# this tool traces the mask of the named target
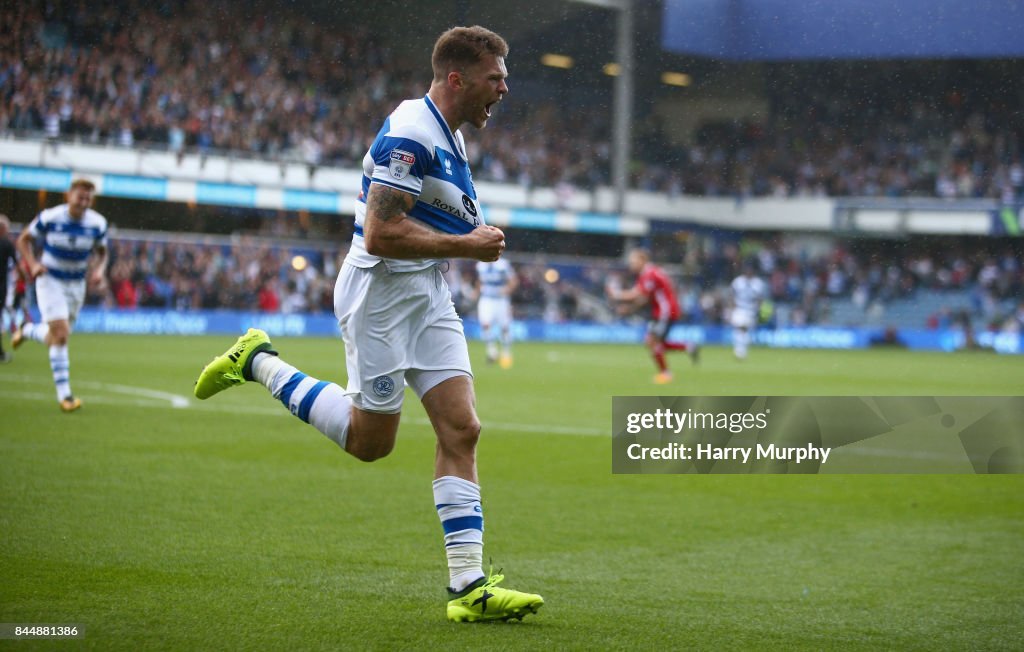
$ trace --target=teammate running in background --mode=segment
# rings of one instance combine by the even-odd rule
[[[9,279],[9,272],[17,275],[17,259],[15,247],[9,237],[10,222],[6,215],[0,214],[0,363],[9,362],[12,358],[11,354],[3,349],[3,322],[2,315],[7,313],[7,299]],[[12,321],[16,318],[12,309]]]
[[[475,457],[480,430],[466,338],[440,267],[448,257],[496,261],[506,247],[503,231],[483,223],[460,126],[467,122],[479,129],[485,127],[493,108],[507,92],[506,42],[493,32],[478,26],[451,28],[436,41],[432,57],[433,79],[427,96],[404,101],[386,118],[363,161],[362,195],[356,204],[354,237],[335,286],[335,309],[345,346],[348,387],[309,377],[277,356],[266,333],[253,328],[203,370],[194,389],[200,400],[250,380],[261,384],[297,418],[309,423],[354,457],[369,462],[388,455],[396,442],[406,385],[419,396],[437,436],[432,497],[440,520],[449,573],[447,619],[456,622],[519,619],[544,605],[541,596],[500,587],[503,575],[482,572],[483,514]],[[374,500],[356,485],[346,500]]]
[[[67,203],[42,211],[20,235],[17,241],[17,249],[35,283],[36,298],[42,317],[41,323],[24,325],[16,330],[12,338],[12,346],[17,349],[26,338],[48,345],[50,363],[60,408],[66,412],[77,410],[83,403],[72,394],[70,385],[68,343],[72,327],[85,298],[87,273],[89,284],[97,288],[104,287],[107,258],[107,220],[91,208],[96,187],[91,181],[80,179],[72,182],[67,195]],[[41,260],[37,260],[33,248],[39,244],[43,251]],[[96,263],[89,273],[89,257],[96,254]]]
[[[741,360],[746,359],[751,338],[751,332],[757,327],[760,304],[766,293],[765,283],[755,275],[753,265],[747,262],[743,268],[743,273],[734,279],[731,285],[732,301],[732,307],[730,321],[733,328],[733,344],[734,354],[737,359]]]
[[[511,297],[518,284],[515,273],[508,261],[503,258],[493,262],[478,262],[476,266],[477,277],[476,288],[478,318],[481,326],[481,335],[487,347],[487,363],[493,363],[500,360],[500,365],[504,370],[512,367],[511,334],[512,314]],[[498,342],[500,337],[501,345],[500,359]]]
[[[664,270],[650,261],[650,254],[646,249],[638,248],[630,251],[628,255],[628,265],[631,272],[637,276],[635,286],[625,290],[609,285],[606,290],[610,299],[618,304],[620,315],[635,312],[647,304],[651,308],[645,341],[658,369],[653,381],[658,384],[668,384],[673,377],[665,358],[666,351],[689,351],[692,363],[699,361],[699,346],[695,343],[676,343],[667,341],[667,336],[672,324],[682,316],[673,284]]]

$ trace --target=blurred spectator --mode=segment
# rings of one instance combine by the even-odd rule
[[[120,261],[110,270],[110,288],[114,298],[115,303],[118,308],[125,309],[135,308],[138,303],[138,298],[135,286],[131,278],[130,267],[130,263],[126,261]]]
[[[272,280],[268,280],[263,285],[259,292],[258,299],[259,310],[263,312],[277,312],[280,308],[280,300],[276,288],[276,283]]]

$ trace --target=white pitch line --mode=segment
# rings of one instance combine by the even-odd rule
[[[132,396],[140,395],[159,400],[167,401],[172,408],[187,408],[191,403],[188,398],[182,395],[136,386],[130,386],[113,383],[86,381],[75,381],[76,386],[101,390],[107,390],[114,393]],[[5,375],[0,376],[0,381],[14,381],[22,383],[40,383],[41,379],[35,376],[21,375]]]
[[[140,387],[108,383],[104,383],[84,381],[76,381],[78,385],[86,387],[93,387],[97,389],[105,389],[118,394],[135,395],[140,395],[168,401],[171,407],[179,409],[189,407],[191,403],[187,397],[172,393]]]
[[[125,399],[112,399],[92,396],[85,398],[88,403],[115,404],[127,404],[139,407],[162,409],[179,409],[183,407],[193,410],[239,414],[275,416],[290,416],[288,412],[282,408],[218,403],[201,403],[191,402],[182,396],[150,389],[113,384],[84,381],[77,381],[76,385],[108,390],[120,394],[136,394],[163,400],[152,401]],[[559,425],[529,424],[517,424],[502,422],[485,421],[484,428],[538,434],[570,435],[581,436],[606,436],[607,432],[594,428],[587,428]],[[52,394],[37,392],[5,392],[3,396],[31,400],[55,400]],[[415,425],[426,426],[431,425],[429,419],[417,417],[406,417],[404,421]],[[0,380],[34,381],[38,384],[39,379],[34,377],[0,376]]]
[[[586,436],[608,436],[608,431],[592,428],[585,428],[569,426],[538,424],[534,425],[530,424],[515,424],[483,420],[483,427],[485,431],[489,428],[535,433]],[[422,419],[414,421],[421,421],[425,424],[429,425],[429,420]]]
[[[113,405],[130,405],[138,407],[155,408],[170,408],[166,403],[142,400],[125,400],[127,399],[91,395],[88,399],[88,403],[95,403]],[[2,397],[45,402],[56,402],[56,395],[51,393],[15,391],[13,392],[4,392]]]
[[[0,374],[0,382],[17,382],[25,384],[49,384],[49,381],[44,381],[42,375],[12,374],[2,373],[4,374]]]
[[[842,447],[834,450],[845,455],[858,455],[894,459],[938,461],[962,461],[964,457],[925,451],[899,451],[870,447]],[[485,432],[488,427],[497,429],[537,434],[596,436],[608,436],[608,432],[600,430],[538,424],[513,424],[498,422],[485,422]],[[193,403],[188,406],[193,410],[239,414],[283,417],[290,416],[288,412],[282,408],[208,403]],[[87,402],[91,404],[124,405],[154,409],[181,409],[162,400],[136,400],[98,396],[89,396]],[[3,397],[46,402],[55,401],[53,393],[16,391],[3,393]],[[408,418],[404,421],[417,425],[426,426],[431,425],[428,419],[420,418]],[[100,386],[107,386],[102,383],[91,383]],[[154,394],[166,394],[161,391]]]

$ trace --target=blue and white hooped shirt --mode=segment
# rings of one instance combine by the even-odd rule
[[[29,231],[37,243],[41,245],[43,250],[40,262],[47,270],[47,274],[60,281],[80,281],[84,279],[88,268],[88,259],[91,253],[96,247],[107,247],[107,220],[93,209],[87,209],[80,220],[72,218],[66,203],[43,211],[29,225]]]
[[[475,265],[480,283],[480,298],[497,299],[509,299],[504,291],[514,274],[511,266],[505,258],[500,258],[495,262],[479,262]]]
[[[363,162],[362,193],[355,206],[355,234],[346,261],[356,267],[369,268],[383,260],[366,252],[363,234],[363,226],[366,214],[366,200],[371,183],[386,185],[416,196],[417,200],[408,215],[440,233],[466,234],[485,222],[477,199],[461,133],[458,129],[453,134],[430,97],[402,102],[385,121]],[[399,260],[387,259],[388,268],[393,271],[414,271],[427,268],[442,261],[435,259]]]

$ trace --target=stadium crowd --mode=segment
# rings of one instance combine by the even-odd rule
[[[233,0],[169,0],[159,3],[88,4],[77,0],[26,0],[0,9],[0,133],[40,133],[55,141],[66,139],[128,147],[160,147],[175,152],[218,152],[304,162],[311,166],[358,166],[375,133],[374,117],[384,115],[401,99],[423,95],[425,80],[365,27],[315,22],[288,5],[275,5],[272,22],[258,5],[243,5]],[[892,81],[905,69],[895,62],[829,70],[771,67],[766,93],[772,110],[756,120],[704,124],[690,144],[676,144],[647,105],[639,106],[632,185],[641,189],[679,194],[738,197],[776,195],[991,197],[1007,200],[1024,198],[1024,118],[1009,107],[1019,105],[988,96],[985,86],[999,87],[998,74],[977,73],[979,92],[964,92],[942,82],[951,63],[934,62],[926,79]],[[569,194],[609,183],[610,148],[607,107],[584,105],[569,108],[539,99],[516,103],[514,93],[499,109],[491,127],[468,139],[476,177],[528,186],[555,186]]]
[[[396,55],[364,28],[349,26],[342,30],[314,22],[292,8],[275,6],[272,22],[258,12],[242,31],[237,28],[238,2],[189,0],[155,5],[136,2],[102,6],[68,3],[27,2],[5,7],[0,17],[0,132],[43,132],[47,138],[134,147],[160,147],[175,152],[221,152],[303,162],[312,165],[358,166],[377,130],[376,116],[386,115],[399,101],[426,93],[422,71],[412,74]],[[564,175],[591,185],[607,179],[608,141],[571,150],[580,164],[569,162],[568,120],[548,104],[530,112],[526,120],[509,120],[468,145],[481,177],[544,186]],[[595,141],[576,133],[574,143]]]
[[[111,241],[108,287],[104,292],[90,295],[89,302],[122,309],[133,309],[138,307],[169,308],[179,311],[227,309],[290,313],[333,311],[333,291],[339,253],[331,250],[292,249],[271,245],[269,240],[242,238],[240,242],[231,245],[149,240],[120,239]]]
[[[849,301],[864,321],[893,302],[911,299],[926,291],[951,300],[942,313],[916,327],[936,327],[949,325],[953,311],[966,311],[969,317],[994,328],[1024,326],[1024,311],[1016,310],[1016,304],[1024,299],[1024,267],[1019,246],[1001,245],[997,249],[988,241],[950,239],[912,244],[889,242],[837,241],[823,251],[811,253],[778,239],[759,242],[752,247],[729,244],[709,250],[695,249],[685,266],[693,272],[692,283],[684,284],[684,303],[695,322],[724,323],[729,294],[724,290],[746,262],[768,285],[768,303],[762,321],[776,323],[771,306],[786,306],[786,323],[794,325],[835,323],[830,307],[841,301]]]
[[[107,287],[101,291],[91,291],[87,303],[114,309],[161,308],[180,311],[229,309],[251,311],[293,313],[332,313],[334,285],[339,265],[346,252],[344,248],[315,248],[301,243],[292,247],[279,246],[262,237],[237,237],[232,244],[149,238],[112,239]],[[540,262],[522,262],[515,265],[520,285],[513,299],[518,317],[560,321],[570,319],[593,319],[598,316],[578,305],[579,295],[595,287],[608,264],[597,267],[576,265],[567,267],[576,276],[552,283],[544,279],[550,265]],[[470,261],[452,261],[445,273],[461,314],[470,314],[475,308],[475,265]]]
[[[946,327],[963,312],[988,329],[1024,328],[1024,268],[1020,251],[1010,246],[998,251],[981,241],[959,241],[953,246],[930,243],[914,247],[864,243],[836,242],[826,249],[809,253],[779,239],[690,249],[683,259],[669,266],[677,280],[685,322],[709,324],[727,323],[730,282],[748,261],[769,287],[763,322],[769,325],[836,324],[829,308],[839,300],[854,304],[867,321],[870,311],[923,291],[950,297],[944,308],[915,327]],[[279,245],[262,237],[242,237],[229,244],[163,239],[113,239],[107,290],[89,295],[89,304],[129,310],[148,307],[180,310],[229,309],[291,313],[332,313],[334,280],[345,249]],[[605,285],[612,276],[624,283],[632,282],[615,259],[598,259],[555,262],[513,254],[512,259],[519,283],[512,300],[516,319],[571,320],[605,320],[615,318],[604,304]],[[471,261],[454,261],[445,272],[461,315],[474,313],[475,266]]]
[[[1007,202],[1024,199],[1024,118],[1020,113],[1021,91],[1000,80],[1015,77],[997,65],[957,62],[887,62],[868,65],[857,63],[770,67],[765,86],[771,109],[765,120],[710,124],[701,130],[698,146],[682,153],[697,165],[696,177],[704,182],[683,188],[687,193],[774,196],[809,195],[883,197],[996,198]]]

